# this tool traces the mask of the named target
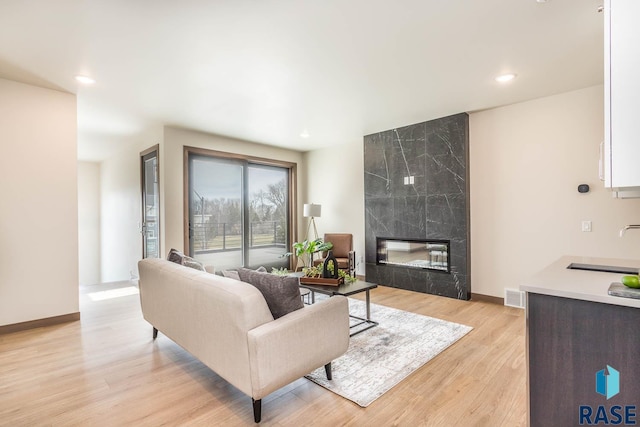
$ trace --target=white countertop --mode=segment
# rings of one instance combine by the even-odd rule
[[[566,269],[571,263],[605,265],[610,266],[640,268],[640,260],[627,260],[608,258],[596,258],[573,256],[564,256],[530,278],[524,280],[520,286],[520,290],[527,292],[589,301],[631,307],[640,308],[640,299],[626,298],[608,295],[607,291],[612,282],[620,282],[624,274],[604,272]]]

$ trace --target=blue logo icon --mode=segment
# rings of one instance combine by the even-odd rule
[[[601,395],[606,396],[607,400],[613,397],[619,393],[620,389],[619,381],[620,377],[619,371],[615,370],[615,369],[608,365],[607,365],[606,369],[601,370],[596,373],[596,392]]]

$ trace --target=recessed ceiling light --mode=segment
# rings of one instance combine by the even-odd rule
[[[300,133],[300,137],[305,139],[310,137],[310,134],[309,133],[306,129],[304,130]]]
[[[539,3],[545,3],[549,1],[550,0],[536,0],[538,4]]]
[[[514,79],[518,75],[511,73],[507,74],[504,74],[499,76],[495,78],[496,81],[502,83],[508,82]]]
[[[94,84],[95,82],[95,80],[87,76],[79,75],[78,75],[74,78],[79,82],[85,84]]]

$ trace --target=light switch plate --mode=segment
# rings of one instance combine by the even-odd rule
[[[583,220],[585,221],[582,221],[582,231],[585,232],[591,232],[592,230],[592,222],[587,220]]]

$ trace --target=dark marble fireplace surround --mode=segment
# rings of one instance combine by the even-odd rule
[[[364,144],[365,232],[365,272],[367,281],[398,288],[468,300],[471,295],[469,275],[469,206],[468,175],[468,114],[462,113],[455,115],[365,136]],[[391,265],[376,265],[376,241],[377,237],[405,239],[437,239],[450,240],[450,272],[445,272]]]

